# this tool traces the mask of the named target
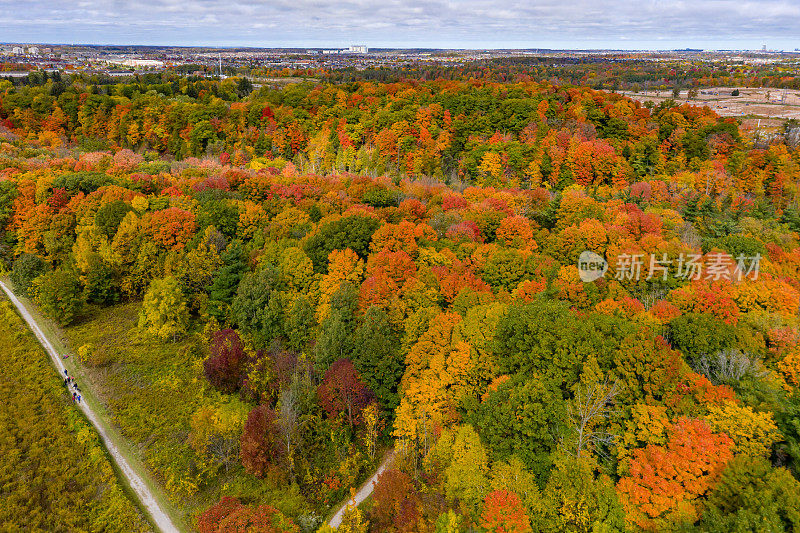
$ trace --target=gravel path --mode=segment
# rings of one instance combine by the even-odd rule
[[[178,533],[179,530],[162,508],[139,474],[133,469],[109,435],[107,429],[97,415],[85,402],[81,402],[78,406],[94,427],[101,438],[104,445],[144,507],[159,530],[165,533]],[[4,282],[0,281],[0,286],[25,320],[31,330],[47,352],[56,368],[63,381],[65,368],[61,358],[25,306],[7,286]]]
[[[385,469],[389,467],[394,458],[394,449],[388,453],[375,473],[370,479],[365,482],[355,496],[354,501],[350,500],[341,506],[334,516],[329,520],[329,525],[335,529],[341,525],[344,512],[350,507],[359,505],[373,492],[374,486],[379,475],[383,473]]]

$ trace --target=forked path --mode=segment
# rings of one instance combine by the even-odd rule
[[[132,467],[120,451],[109,435],[107,429],[96,414],[86,403],[82,402],[78,405],[99,435],[104,445],[152,520],[160,531],[167,533],[178,533],[179,529],[175,526],[170,518],[160,505],[155,497],[139,474]],[[0,280],[0,286],[25,320],[31,330],[47,352],[63,380],[65,368],[60,356],[25,306],[7,286],[4,282]]]
[[[329,522],[330,526],[335,529],[340,526],[345,512],[348,508],[360,505],[373,492],[374,486],[378,478],[390,465],[394,459],[395,455],[395,450],[390,450],[385,457],[373,476],[364,483],[356,494],[353,499],[347,501],[339,508]]]

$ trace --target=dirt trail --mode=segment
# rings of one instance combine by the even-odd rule
[[[365,482],[355,496],[354,501],[350,500],[341,506],[329,522],[329,525],[335,529],[341,525],[344,512],[350,507],[359,505],[373,492],[374,486],[379,475],[383,473],[385,469],[389,467],[395,456],[394,450],[391,450],[386,456],[372,477]]]
[[[78,406],[97,431],[104,445],[120,470],[126,478],[130,486],[159,530],[165,533],[178,533],[179,530],[159,504],[157,500],[142,478],[131,466],[109,435],[107,429],[97,415],[85,402],[81,402]],[[7,286],[4,282],[0,280],[0,286],[25,320],[31,330],[47,352],[59,374],[63,380],[65,369],[61,357],[50,342],[25,306]]]

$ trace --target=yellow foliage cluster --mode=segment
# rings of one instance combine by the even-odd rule
[[[328,274],[324,276],[320,282],[320,294],[319,305],[317,309],[317,318],[320,323],[327,317],[330,311],[330,302],[333,295],[339,288],[342,283],[349,282],[357,286],[359,286],[363,277],[365,268],[362,260],[358,257],[356,253],[349,249],[343,250],[333,250],[328,257],[329,265],[328,270]]]
[[[453,393],[448,391],[452,388],[457,387],[468,370],[470,346],[464,342],[452,343],[453,327],[462,319],[459,315],[448,313],[441,313],[433,319],[429,328],[411,349],[406,358],[406,370],[400,386],[404,394],[396,414],[395,434],[398,438],[412,440],[424,431],[451,423],[456,417]]]
[[[773,419],[772,413],[764,412],[755,412],[750,406],[741,406],[731,402],[725,402],[719,405],[715,404],[709,404],[709,412],[705,417],[714,432],[727,434],[734,443],[733,449],[735,453],[756,457],[767,455],[771,450],[772,445],[780,440],[781,436]]]
[[[233,400],[227,403],[202,405],[192,416],[190,421],[191,429],[189,436],[189,443],[195,452],[203,460],[205,469],[212,469],[216,463],[226,464],[238,459],[239,440],[248,412],[248,406],[237,400]]]
[[[780,314],[785,317],[790,318],[796,316],[800,307],[800,293],[792,286],[779,280],[762,278],[757,280],[737,284],[734,298],[741,311],[746,312],[756,310],[763,310]]]
[[[800,386],[800,350],[793,350],[786,355],[782,360],[777,363],[777,367],[780,374],[786,384],[785,387],[790,390],[799,386]]]
[[[268,218],[266,211],[260,205],[248,200],[239,202],[239,218],[237,226],[238,234],[245,238],[251,238],[263,220]]]
[[[620,462],[624,463],[624,459],[628,457],[634,449],[644,447],[648,445],[666,445],[668,431],[671,425],[666,407],[653,405],[637,404],[633,406],[631,419],[627,422],[625,431],[622,435],[620,444],[617,449]]]

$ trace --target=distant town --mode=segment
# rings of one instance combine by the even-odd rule
[[[453,66],[494,59],[528,57],[551,58],[577,58],[586,60],[617,61],[633,60],[658,62],[671,61],[695,61],[699,62],[750,65],[763,65],[800,60],[800,50],[788,51],[769,50],[765,44],[760,50],[705,50],[695,49],[652,51],[517,49],[483,50],[455,49],[395,49],[373,48],[360,44],[337,48],[227,48],[158,46],[77,45],[30,43],[0,43],[0,76],[25,76],[29,70],[57,70],[68,73],[108,74],[117,76],[149,71],[154,72],[178,68],[189,74],[209,76],[247,72],[254,68],[275,69],[346,69],[392,68],[412,65]],[[193,70],[186,67],[198,67]]]

